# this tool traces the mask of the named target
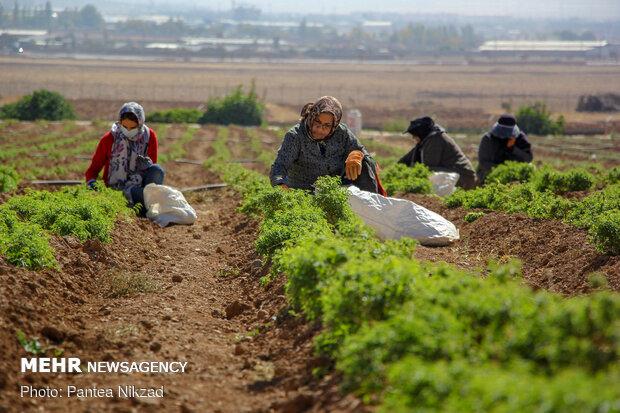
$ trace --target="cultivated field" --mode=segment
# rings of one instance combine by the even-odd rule
[[[492,65],[431,65],[340,63],[261,63],[141,62],[100,60],[32,59],[25,57],[0,57],[0,99],[6,102],[39,88],[55,90],[76,101],[78,113],[85,119],[109,118],[123,101],[138,100],[145,104],[147,110],[186,105],[196,106],[211,97],[223,95],[239,84],[249,85],[254,79],[258,94],[271,104],[270,120],[284,123],[294,121],[300,105],[326,94],[338,97],[346,107],[362,108],[367,125],[380,129],[387,121],[408,119],[422,113],[434,114],[440,122],[450,128],[477,129],[489,127],[495,116],[503,111],[502,104],[510,104],[514,111],[521,104],[542,100],[555,112],[564,114],[569,123],[569,130],[605,133],[620,129],[618,114],[579,114],[574,111],[579,95],[620,91],[620,66],[556,65]]]
[[[357,229],[347,242],[345,225],[333,238],[322,234],[350,263],[331,270],[333,250],[319,243],[309,249],[291,244],[285,249],[278,237],[294,237],[297,224],[323,231],[328,224],[312,222],[316,218],[306,195],[277,192],[261,198],[263,179],[281,139],[283,129],[177,125],[152,125],[159,135],[168,184],[183,188],[227,179],[233,187],[186,194],[200,218],[193,226],[174,226],[163,229],[144,219],[119,218],[107,242],[51,232],[50,241],[56,266],[35,270],[22,267],[0,256],[0,407],[5,411],[216,411],[225,412],[372,411],[377,403],[385,409],[430,403],[430,411],[446,411],[446,404],[433,405],[435,389],[426,395],[404,390],[416,378],[409,373],[444,363],[467,348],[475,357],[467,362],[468,375],[505,374],[512,385],[494,390],[486,380],[479,381],[471,399],[493,403],[483,395],[495,392],[512,395],[508,406],[536,406],[550,399],[544,389],[553,388],[564,396],[552,400],[560,407],[604,405],[618,399],[613,387],[618,342],[612,331],[619,318],[620,256],[599,252],[585,230],[561,221],[488,209],[474,222],[465,218],[471,211],[464,206],[452,207],[433,195],[399,194],[444,215],[460,228],[461,240],[447,247],[415,247],[413,258],[402,247],[366,240],[372,251],[361,252]],[[80,179],[90,154],[109,122],[0,122],[2,164],[16,167],[23,180],[16,191],[2,195],[3,205],[14,205],[26,217],[29,204],[10,204],[22,196],[29,196],[30,179]],[[86,360],[187,360],[191,368],[184,375],[46,375],[16,372],[18,356],[60,353]],[[165,387],[165,398],[19,398],[16,387],[24,382],[39,388],[73,385],[89,389],[131,384],[141,387]],[[409,141],[401,136],[367,133],[361,139],[386,167],[409,148]],[[562,169],[593,165],[588,156],[542,150],[542,140],[533,140],[538,164],[553,163]],[[579,201],[604,189],[617,198],[619,192],[605,179],[608,168],[595,169],[597,188],[563,195],[562,199]],[[404,370],[385,394],[378,390],[395,359]],[[617,156],[620,150],[617,140],[602,136],[587,143],[606,148],[606,156]],[[388,338],[427,330],[418,350],[414,336],[399,343]],[[471,337],[464,347],[427,341],[446,333],[450,343]],[[461,135],[455,139],[470,152],[478,135]],[[298,223],[274,232],[279,214],[287,220],[297,216]],[[558,137],[554,148],[583,144],[582,140]],[[375,346],[372,333],[382,337],[378,349],[358,352],[355,346]],[[504,359],[507,352],[530,367],[514,367]],[[465,399],[445,394],[440,403],[468,403]],[[510,259],[521,260],[523,277],[508,281],[518,271]],[[561,382],[572,371],[579,371],[579,382]],[[506,265],[504,270],[487,269],[487,263],[494,260]],[[457,374],[451,378],[455,390],[467,381]],[[334,273],[320,283],[313,279],[328,270]],[[523,387],[533,379],[538,383],[528,394]],[[286,254],[284,259],[265,245],[273,245]],[[323,308],[317,311],[316,294],[322,294]],[[412,356],[425,365],[411,369]],[[457,321],[468,326],[464,332],[453,326]],[[245,214],[236,210],[245,196]],[[492,361],[474,361],[487,352]],[[419,314],[413,309],[417,305],[429,306]],[[259,174],[246,175],[240,164]],[[402,330],[381,333],[389,325]],[[598,382],[607,393],[594,392]],[[384,350],[393,360],[379,358]],[[356,267],[357,260],[370,260]],[[530,314],[530,304],[539,306]]]
[[[80,121],[0,121],[0,189],[8,185],[7,167],[15,170],[20,184],[0,194],[0,411],[324,412],[409,411],[617,411],[619,406],[620,316],[620,115],[575,113],[579,95],[620,91],[620,66],[552,65],[432,65],[325,63],[150,62],[46,59],[0,56],[0,103],[10,102],[41,87],[60,92],[74,103]],[[338,97],[346,107],[361,108],[367,128],[359,136],[386,173],[413,145],[409,136],[386,131],[414,116],[430,114],[447,129],[475,165],[481,134],[506,107],[542,100],[569,122],[567,136],[531,136],[535,161],[521,176],[446,198],[404,191],[394,193],[441,214],[459,227],[460,240],[443,248],[415,245],[410,241],[382,242],[357,220],[347,206],[346,195],[336,181],[321,181],[317,195],[271,188],[265,178],[286,129],[296,122],[300,105],[326,93]],[[81,180],[100,137],[108,130],[122,102],[138,100],[148,111],[177,107],[194,107],[251,81],[267,105],[268,126],[252,128],[213,125],[151,124],[160,141],[159,163],[166,169],[166,184],[181,188],[226,181],[228,187],[185,193],[199,217],[195,225],[162,227],[134,215],[118,192],[32,183],[36,180]],[[183,360],[190,366],[186,374],[76,375],[19,373],[18,358],[46,355],[110,362],[128,360]],[[39,388],[73,385],[88,389],[127,385],[165,389],[165,397],[62,398],[20,397],[17,390],[23,383]]]

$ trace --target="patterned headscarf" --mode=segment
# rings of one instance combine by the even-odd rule
[[[322,113],[328,113],[333,115],[334,119],[334,124],[328,136],[331,135],[338,126],[342,118],[342,106],[338,100],[331,96],[325,96],[312,103],[307,103],[302,109],[300,122],[304,122],[308,131],[311,131],[314,120]]]
[[[146,155],[147,147],[149,142],[150,136],[149,128],[145,124],[145,116],[142,106],[134,102],[128,102],[123,105],[119,113],[119,120],[112,125],[111,132],[114,139],[111,153],[109,177],[109,184],[111,187],[123,190],[128,198],[130,189],[135,186],[141,185],[142,181],[142,177],[140,173],[137,169],[136,160],[138,155]],[[131,139],[127,138],[122,132],[120,126],[120,119],[127,113],[132,113],[137,118],[139,131],[137,135]]]

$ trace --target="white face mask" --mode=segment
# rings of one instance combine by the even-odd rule
[[[133,129],[129,130],[123,126],[121,125],[120,127],[121,131],[125,137],[126,136],[128,139],[132,140],[136,137],[139,131],[139,128],[137,127]]]

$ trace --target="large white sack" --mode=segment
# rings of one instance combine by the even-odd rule
[[[460,177],[459,173],[453,172],[434,172],[429,178],[432,184],[433,190],[434,193],[441,197],[447,196],[451,194],[455,191],[457,183]]]
[[[348,201],[354,212],[369,226],[374,229],[379,237],[383,239],[399,239],[403,237],[409,237],[418,240],[422,245],[435,246],[447,245],[459,239],[459,232],[455,225],[440,215],[408,200],[386,197],[382,195],[361,190],[351,185],[348,189],[349,194]]]
[[[195,210],[189,205],[180,191],[165,185],[159,185],[152,183],[145,186],[144,191],[144,199],[147,210],[146,216],[162,227],[166,226],[170,223],[183,224],[190,225],[194,223],[197,217]]]

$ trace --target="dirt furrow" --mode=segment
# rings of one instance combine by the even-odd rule
[[[312,377],[312,369],[327,362],[312,356],[312,338],[318,329],[287,313],[282,277],[268,287],[260,287],[259,279],[269,271],[269,264],[261,261],[254,251],[257,224],[236,211],[239,197],[229,188],[190,194],[188,199],[198,213],[195,225],[160,228],[146,219],[118,223],[111,244],[89,242],[82,244],[69,237],[53,239],[61,271],[46,270],[39,273],[15,268],[0,261],[0,319],[2,330],[0,334],[0,411],[124,411],[223,412],[300,411],[314,406],[314,411],[322,411],[327,405],[348,411],[360,404],[356,399],[340,397],[337,391],[337,378],[329,376],[320,381]],[[84,367],[87,362],[187,361],[187,371],[179,374],[110,373],[50,374],[19,372],[19,358],[28,356],[16,340],[16,330],[23,330],[28,339],[38,338],[47,355],[60,354],[64,357],[79,357]],[[216,177],[199,165],[167,163],[167,183],[178,187],[218,181]],[[159,389],[163,385],[164,397],[119,397],[118,386]],[[40,389],[60,389],[62,398],[20,397],[20,385]],[[189,159],[204,159],[210,152],[208,140],[198,140],[187,145]],[[68,397],[68,385],[84,390],[88,396],[96,389],[113,389],[115,397],[80,397],[78,392]],[[198,136],[213,134],[215,129],[202,129]]]

